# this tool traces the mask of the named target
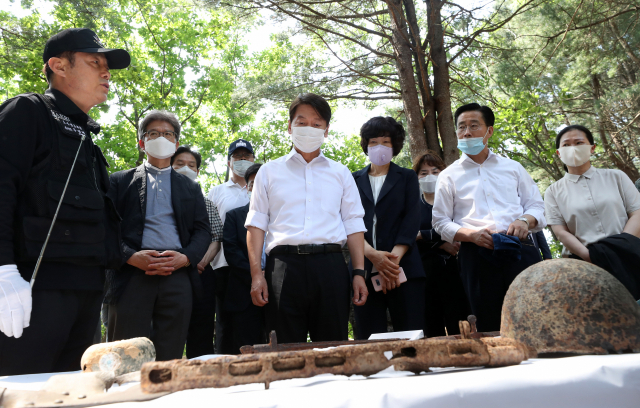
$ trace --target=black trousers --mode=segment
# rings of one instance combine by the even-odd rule
[[[425,316],[424,331],[426,337],[441,336],[459,334],[459,320],[466,320],[471,311],[459,272],[457,257],[451,257],[447,259],[436,253],[431,253],[421,258],[427,278],[425,288]]]
[[[194,358],[200,356],[214,354],[214,337],[216,306],[215,281],[214,271],[208,264],[200,276],[204,295],[202,299],[198,300],[194,297],[187,338],[186,351],[187,358]]]
[[[398,287],[384,294],[382,291],[376,292],[370,278],[367,276],[366,283],[369,294],[364,306],[354,306],[354,312],[356,325],[355,330],[355,338],[367,340],[372,333],[387,333],[387,308],[390,315],[394,331],[422,330],[424,323],[425,299],[425,278],[415,278],[409,279]]]
[[[117,303],[109,306],[109,312],[107,336],[109,341],[121,340],[136,337],[148,337],[154,344],[156,351],[156,361],[162,361],[182,358],[188,330],[192,306],[192,289],[188,274],[182,269],[168,276],[146,275],[141,271],[134,274]]]
[[[275,329],[279,343],[306,342],[308,333],[312,341],[329,341],[348,340],[348,325],[350,293],[350,279],[348,269],[341,253],[307,255],[289,254],[269,255],[265,271],[269,294],[269,303],[264,307],[267,333]]]
[[[479,252],[480,247],[472,243],[462,242],[458,255],[461,278],[473,313],[477,318],[477,325],[478,331],[500,331],[502,304],[507,291],[511,283],[521,271],[542,260],[539,250],[530,243],[523,243],[521,255],[521,260],[516,263],[506,266],[497,266],[487,260]]]
[[[81,358],[86,349],[93,344],[93,337],[98,323],[103,295],[103,291],[65,290],[34,290],[32,294],[32,312],[29,327],[25,328],[21,338],[8,337],[0,332],[0,375],[13,375],[73,371],[81,369],[80,364]]]
[[[264,308],[256,306],[252,304],[242,311],[225,311],[220,301],[218,310],[224,310],[224,312],[217,315],[223,318],[218,320],[224,333],[223,340],[219,343],[220,347],[217,351],[220,354],[240,354],[240,348],[245,345],[263,344],[267,343],[266,338],[264,320]]]
[[[231,269],[228,265],[214,270],[215,282],[215,352],[218,354],[232,354],[232,337],[231,333],[228,333],[224,330],[229,327],[228,320],[228,312],[223,309],[224,297],[226,292],[229,274]]]

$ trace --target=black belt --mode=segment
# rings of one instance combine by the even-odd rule
[[[342,252],[341,245],[337,244],[305,244],[301,245],[281,245],[277,246],[270,251],[270,254],[276,255],[283,254],[292,254],[307,255],[312,254],[335,253]]]

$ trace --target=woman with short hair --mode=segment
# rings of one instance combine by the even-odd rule
[[[355,333],[357,338],[366,340],[372,333],[387,332],[387,308],[390,314],[394,331],[419,330],[424,326],[424,292],[425,278],[415,240],[418,231],[419,209],[419,188],[416,174],[410,169],[403,168],[390,161],[401,151],[405,137],[404,127],[391,117],[373,117],[362,126],[360,134],[363,152],[367,155],[372,163],[354,174],[365,213],[364,220],[367,231],[365,235],[365,269],[367,273],[366,282],[369,294],[366,304],[362,306],[354,306],[356,324]]]
[[[435,189],[439,173],[446,168],[444,161],[434,152],[429,150],[415,160],[413,170],[418,176],[421,194],[420,199],[420,225],[416,240],[417,245],[426,277],[425,300],[425,321],[424,328],[425,336],[429,337],[459,334],[459,320],[465,320],[470,313],[468,302],[460,276],[457,261],[457,254],[460,247],[460,242],[452,244],[442,240],[432,227],[432,212],[435,195]]]
[[[564,246],[562,253],[563,257],[571,257],[591,262],[607,270],[619,279],[636,298],[640,297],[640,288],[636,282],[637,269],[640,264],[640,206],[640,194],[628,176],[622,171],[615,169],[600,169],[592,166],[590,159],[595,150],[594,138],[588,128],[578,125],[572,125],[561,129],[556,138],[556,152],[566,167],[567,172],[564,177],[551,185],[545,192],[545,216],[554,233]]]

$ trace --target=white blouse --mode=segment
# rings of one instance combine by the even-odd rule
[[[369,175],[369,179],[373,194],[374,204],[377,204],[378,197],[387,175],[379,176],[373,176]],[[374,210],[373,225],[372,237],[373,245],[374,249],[377,249],[376,244],[377,217]]]
[[[549,225],[565,225],[572,234],[585,246],[605,238],[622,232],[628,220],[629,214],[640,209],[640,193],[626,174],[619,170],[607,169],[598,169],[592,166],[583,175],[575,175],[566,173],[564,177],[551,185],[545,192],[545,216]],[[571,254],[565,247],[562,253],[563,257],[567,257]]]

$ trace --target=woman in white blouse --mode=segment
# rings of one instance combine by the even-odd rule
[[[591,166],[590,157],[595,149],[594,137],[587,128],[579,125],[572,125],[561,130],[556,137],[557,154],[566,166],[567,172],[564,177],[550,186],[545,192],[545,214],[548,224],[564,246],[563,257],[578,257],[586,261],[591,262],[588,246],[613,235],[627,233],[640,238],[640,194],[628,176],[622,171],[615,169],[599,169]]]

